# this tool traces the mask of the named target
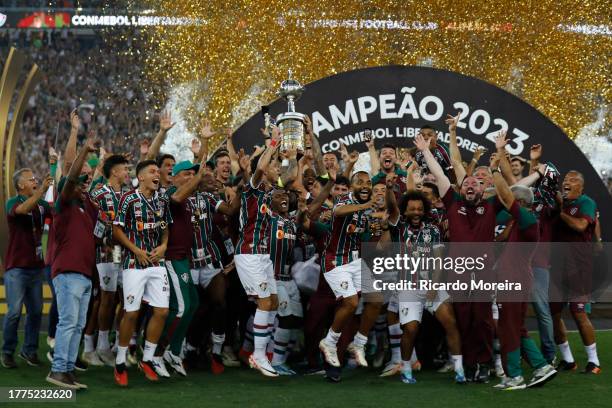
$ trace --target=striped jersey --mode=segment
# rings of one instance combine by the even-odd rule
[[[129,240],[135,244],[138,248],[150,252],[161,244],[164,231],[172,221],[169,207],[169,203],[167,195],[156,192],[149,200],[138,190],[133,190],[124,194],[121,199],[119,205],[119,210],[115,219],[114,224],[122,227]],[[125,247],[123,249],[122,258],[123,269],[143,269],[147,267],[140,264],[133,253]],[[164,266],[163,260],[161,260],[151,266]]]
[[[112,260],[108,253],[107,249],[111,245],[112,239],[112,225],[115,220],[117,214],[122,193],[114,190],[110,185],[107,184],[91,193],[91,199],[98,207],[98,216],[94,230],[94,234],[99,241],[96,246],[96,263],[106,263]],[[100,242],[106,238],[106,245]]]
[[[237,244],[236,254],[269,254],[270,218],[270,207],[271,195],[266,191],[263,181],[256,187],[253,186],[253,179],[251,179],[244,188],[241,196],[240,219],[240,238]]]
[[[274,269],[275,279],[280,279],[285,280],[291,278],[290,271],[292,251],[296,243],[297,233],[296,224],[292,218],[286,218],[274,212],[271,217],[270,253],[270,257],[273,263]]]
[[[338,216],[332,213],[331,226],[331,234],[327,237],[324,254],[325,258],[323,264],[323,271],[326,272],[342,265],[347,264],[360,257],[362,235],[368,231],[368,215],[372,210],[361,210],[345,216]],[[356,200],[351,192],[337,197],[335,202],[334,209],[346,205],[356,205],[361,203]]]
[[[210,193],[198,191],[187,200],[191,208],[191,220],[193,227],[192,252],[192,268],[201,268],[207,265],[212,264],[219,265],[222,257],[219,249],[213,239],[213,215],[223,202]]]
[[[399,256],[406,255],[410,257],[433,257],[433,250],[442,246],[442,239],[439,228],[431,223],[425,222],[421,222],[418,227],[413,226],[410,222],[400,217],[396,225],[390,225],[389,229],[392,241],[399,243]],[[423,279],[431,278],[430,271],[419,271]],[[416,274],[414,274],[412,279],[416,278]]]

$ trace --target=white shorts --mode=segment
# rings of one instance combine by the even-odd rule
[[[446,290],[438,290],[437,295],[437,299],[432,302],[426,301],[425,304],[425,308],[429,313],[434,314],[437,310],[441,304],[443,304],[446,300],[450,298]]]
[[[102,263],[96,264],[97,271],[99,276],[100,288],[102,291],[111,292],[116,292],[120,273],[120,265],[110,262],[112,263]]]
[[[292,316],[303,317],[303,313],[302,304],[300,298],[300,294],[297,285],[294,280],[285,281],[277,280],[276,282],[278,294],[278,317]]]
[[[195,269],[190,270],[193,282],[196,285],[200,285],[204,288],[207,288],[214,277],[222,271],[222,268],[217,268],[212,265],[213,264],[209,264],[201,268]]]
[[[347,298],[356,294],[361,291],[361,259],[357,259],[349,263],[337,267],[323,274],[325,278],[337,299],[340,298]]]
[[[403,325],[413,321],[421,322],[423,311],[424,305],[424,301],[402,302],[400,300],[399,305],[399,315],[400,325]]]
[[[123,286],[124,308],[126,312],[139,311],[142,299],[153,307],[168,308],[169,304],[170,292],[168,277],[167,272],[165,267],[150,267],[143,269],[128,269],[123,271]]]
[[[234,258],[236,268],[240,280],[248,296],[255,296],[259,298],[266,298],[273,294],[277,294],[276,281],[274,275],[274,271],[273,264],[268,254],[236,254]]]

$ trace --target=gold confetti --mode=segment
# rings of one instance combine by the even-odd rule
[[[544,0],[538,3],[511,1],[472,2],[463,0],[427,1],[402,1],[366,0],[362,1],[322,0],[305,2],[292,0],[153,0],[132,2],[131,12],[151,8],[157,15],[193,18],[198,25],[143,27],[132,45],[139,49],[144,60],[144,73],[152,85],[151,93],[161,96],[177,84],[194,83],[185,114],[190,128],[197,126],[202,117],[209,117],[215,127],[237,126],[258,111],[261,103],[268,103],[276,98],[274,93],[290,67],[303,84],[337,73],[360,68],[392,64],[432,66],[476,77],[505,89],[531,104],[558,125],[572,138],[593,119],[597,108],[610,105],[610,51],[612,43],[609,2],[603,1],[578,2],[565,0]],[[604,128],[609,129],[610,117],[609,113]]]

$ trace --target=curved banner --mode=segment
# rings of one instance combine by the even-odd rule
[[[530,146],[536,144],[544,145],[542,162],[552,161],[563,174],[572,169],[580,171],[586,179],[585,192],[596,201],[599,209],[612,209],[612,199],[603,182],[582,152],[553,122],[527,103],[502,89],[481,80],[448,71],[430,68],[406,66],[386,66],[355,70],[324,78],[306,85],[305,93],[296,103],[296,111],[309,115],[312,119],[314,131],[318,134],[324,152],[338,150],[341,139],[350,150],[367,151],[362,135],[365,128],[371,128],[375,135],[377,148],[387,142],[406,147],[413,147],[412,140],[422,125],[429,124],[438,130],[441,142],[448,142],[448,131],[445,122],[446,114],[462,113],[457,131],[459,144],[464,159],[469,160],[478,146],[484,146],[490,152],[495,150],[494,137],[500,130],[506,130],[509,138],[508,152],[528,159]],[[263,117],[257,113],[237,130],[233,139],[237,147],[248,148],[263,142],[260,130],[263,126]],[[601,211],[602,236],[608,239],[612,234],[612,220],[608,211]],[[287,103],[279,98],[269,106],[273,117],[287,110]],[[488,153],[481,160],[481,164],[488,164]]]

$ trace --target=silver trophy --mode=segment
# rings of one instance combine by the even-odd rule
[[[281,151],[285,151],[289,149],[294,148],[303,153],[305,144],[304,142],[305,128],[304,121],[306,116],[295,111],[295,102],[303,93],[305,89],[298,81],[292,78],[292,70],[288,70],[288,79],[282,82],[277,95],[284,98],[288,104],[287,112],[279,114],[276,119],[276,123],[282,134],[281,147]]]

